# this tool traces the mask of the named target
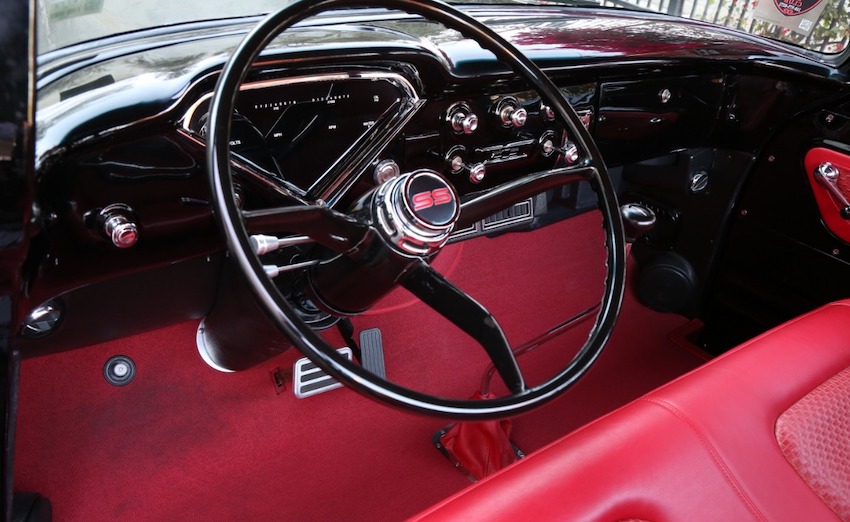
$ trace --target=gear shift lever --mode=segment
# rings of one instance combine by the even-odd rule
[[[625,237],[628,243],[632,243],[640,237],[648,233],[655,227],[657,220],[655,212],[643,205],[636,203],[628,203],[620,206],[620,211],[624,226]]]

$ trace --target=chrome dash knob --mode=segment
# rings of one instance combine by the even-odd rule
[[[523,127],[527,121],[528,115],[527,110],[521,107],[518,101],[513,97],[506,97],[498,102],[494,110],[502,126],[506,128],[512,127],[517,128]]]
[[[463,112],[459,112],[452,116],[451,122],[453,130],[458,133],[471,134],[477,130],[478,126],[478,119],[477,115],[473,113],[467,114]]]
[[[134,246],[137,242],[139,238],[139,228],[133,220],[132,212],[129,206],[121,204],[116,204],[104,208],[100,213],[100,219],[104,233],[117,248],[125,249]]]
[[[483,163],[478,163],[467,166],[469,173],[469,181],[474,184],[477,184],[483,182],[486,176],[486,165]]]
[[[479,118],[465,102],[460,102],[451,106],[447,112],[446,120],[454,133],[459,134],[472,134],[478,129],[479,123]]]

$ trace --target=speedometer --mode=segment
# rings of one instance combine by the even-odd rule
[[[386,115],[394,114],[403,100],[415,97],[409,83],[399,75],[381,72],[333,73],[268,80],[243,84],[237,99],[230,144],[232,153],[267,172],[282,177],[305,191],[340,158]],[[203,138],[206,134],[207,114],[211,93],[194,103],[183,120],[183,128]]]

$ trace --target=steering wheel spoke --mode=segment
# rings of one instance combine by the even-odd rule
[[[479,342],[492,361],[495,368],[512,394],[520,394],[526,390],[525,382],[510,345],[503,331],[493,315],[485,308],[467,294],[455,286],[425,262],[420,262],[403,280],[402,285],[419,299]]]
[[[248,211],[242,213],[247,230],[253,234],[270,234],[285,232],[307,236],[314,241],[338,253],[352,252],[370,232],[371,227],[349,216],[320,205],[308,205]]]
[[[314,183],[307,195],[308,197],[321,198],[331,206],[336,205],[348,192],[365,171],[371,167],[381,151],[399,135],[407,124],[425,103],[412,90],[408,93],[409,99],[400,99],[377,121],[373,125],[369,132],[361,136],[351,148],[322,176]]]

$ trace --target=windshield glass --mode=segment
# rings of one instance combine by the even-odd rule
[[[850,0],[600,0],[600,5],[616,7],[638,8],[698,20],[797,45],[818,53],[833,54],[841,52],[847,45],[850,34]]]
[[[279,0],[178,0],[166,2],[155,0],[38,0],[38,50],[40,54],[81,42],[137,30],[198,20],[210,20],[263,14],[279,9],[290,2]]]
[[[798,45],[819,53],[832,54],[841,52],[846,46],[850,37],[850,0],[599,0],[595,2],[566,0],[561,2],[545,2],[580,6],[597,5],[604,7],[646,10],[694,19]],[[38,44],[39,54],[84,41],[136,30],[197,20],[209,20],[257,15],[281,8],[286,2],[279,0],[181,0],[165,3],[149,0],[38,0]]]

